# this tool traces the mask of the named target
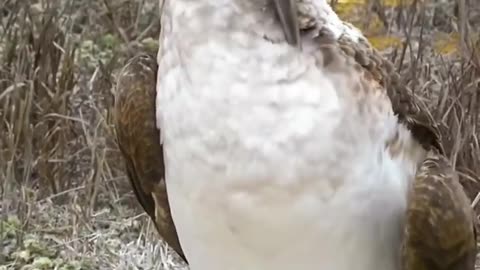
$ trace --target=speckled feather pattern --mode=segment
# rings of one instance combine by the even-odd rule
[[[404,269],[419,269],[439,270],[443,269],[456,270],[465,270],[474,269],[476,257],[476,230],[473,222],[474,216],[470,203],[458,179],[456,172],[451,168],[447,159],[432,150],[423,163],[418,172],[412,188],[409,190],[405,231],[402,247],[402,265]]]
[[[324,0],[297,0],[305,50],[300,52],[285,44],[283,34],[267,0],[218,0],[207,2],[188,0],[161,0],[163,27],[160,40],[156,111],[164,149],[165,169],[169,198],[167,203],[165,190],[158,189],[150,193],[164,199],[153,202],[156,211],[171,211],[182,247],[175,250],[186,253],[192,270],[213,269],[352,269],[398,269],[421,270],[430,257],[455,257],[458,252],[448,249],[425,248],[417,243],[430,243],[429,237],[436,235],[464,247],[466,255],[472,253],[472,217],[468,218],[469,205],[447,161],[441,158],[442,149],[438,129],[429,113],[408,88],[402,86],[392,64],[379,55],[357,29],[339,19]],[[420,217],[436,216],[439,224],[429,233],[422,230]],[[145,181],[157,181],[147,176],[130,178],[148,192],[135,194],[140,197],[152,190]],[[436,214],[434,209],[450,211],[465,218],[456,223]],[[447,183],[445,189],[435,189],[435,196],[417,186],[435,187],[433,179]],[[464,267],[454,269],[471,269],[470,258],[457,256]],[[135,91],[151,104],[151,90]],[[172,224],[169,215],[155,221]],[[131,102],[139,107],[146,107],[153,114],[151,105]],[[435,198],[445,198],[458,204],[441,203]],[[128,138],[123,140],[124,145],[139,146]],[[456,225],[464,234],[450,234]],[[130,160],[147,158],[130,154]],[[154,168],[156,158],[146,162]],[[415,230],[425,232],[421,235],[411,233]],[[170,230],[162,233],[178,235]]]

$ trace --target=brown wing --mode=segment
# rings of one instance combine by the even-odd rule
[[[421,165],[408,197],[407,214],[402,250],[403,269],[410,270],[439,270],[443,269],[456,270],[465,270],[474,269],[476,253],[476,234],[474,222],[474,214],[468,199],[459,182],[457,175],[450,166],[446,158],[436,154],[431,154]]]
[[[154,223],[158,232],[171,247],[185,260],[170,212],[164,177],[164,168],[163,149],[160,143],[160,133],[156,126],[155,106],[157,66],[155,57],[148,55],[139,55],[130,60],[119,75],[115,97],[115,127],[118,144],[125,161],[128,177],[138,200]]]

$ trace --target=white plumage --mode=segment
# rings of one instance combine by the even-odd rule
[[[393,114],[390,101],[380,86],[368,81],[343,58],[335,65],[326,64],[325,53],[307,36],[303,37],[304,50],[300,51],[284,43],[282,31],[267,1],[241,0],[194,1],[190,0],[164,0],[162,12],[162,32],[160,40],[157,106],[157,119],[164,146],[167,186],[172,214],[182,247],[192,270],[285,270],[289,269],[306,270],[322,269],[345,270],[397,269],[408,185],[425,153]],[[318,26],[328,28],[336,38],[347,35],[354,43],[363,38],[359,32],[339,20],[324,0],[304,2],[308,15],[328,14],[315,21]],[[387,145],[397,138],[401,145],[400,154],[394,155]]]

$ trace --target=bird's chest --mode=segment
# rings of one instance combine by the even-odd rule
[[[257,59],[258,63],[249,58],[226,56],[226,52],[217,52],[213,55],[208,55],[209,50],[205,49],[203,56],[212,59],[209,67],[202,66],[203,58],[197,57],[195,52],[190,52],[194,56],[184,66],[181,54],[172,52],[164,56],[160,63],[158,82],[157,109],[157,119],[161,128],[166,158],[176,164],[194,164],[198,170],[230,177],[221,181],[220,185],[235,184],[237,180],[243,182],[279,179],[294,179],[310,177],[324,171],[344,155],[350,155],[348,136],[340,127],[344,123],[346,106],[339,98],[334,87],[328,79],[317,75],[306,65],[296,68],[266,64],[261,59]],[[320,92],[317,85],[324,85]],[[249,59],[252,63],[245,63],[244,59]],[[210,181],[212,180],[199,180],[195,182]]]
[[[353,262],[359,270],[381,269],[388,270],[394,269],[403,209],[405,204],[402,191],[397,182],[405,179],[391,179],[391,175],[384,175],[383,163],[396,170],[396,165],[386,160],[381,143],[373,143],[365,119],[355,117],[347,102],[340,97],[334,83],[327,77],[322,77],[307,65],[285,67],[279,71],[272,66],[262,66],[263,61],[242,64],[234,58],[202,66],[202,58],[183,66],[181,54],[171,53],[160,61],[157,102],[157,120],[162,132],[164,148],[167,187],[172,214],[182,246],[193,270],[288,269],[310,270],[317,269],[350,269]],[[292,78],[285,81],[276,78]]]

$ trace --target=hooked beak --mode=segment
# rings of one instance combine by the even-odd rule
[[[276,9],[279,17],[286,40],[289,44],[294,46],[301,49],[300,35],[300,31],[298,21],[297,8],[296,10],[295,0],[273,0]]]

